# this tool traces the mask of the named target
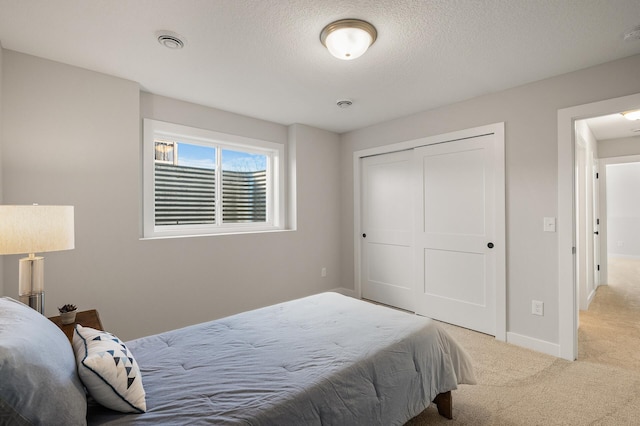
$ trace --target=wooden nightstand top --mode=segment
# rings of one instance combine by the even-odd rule
[[[76,320],[73,324],[62,325],[60,316],[50,317],[49,319],[57,325],[65,334],[69,339],[70,343],[73,337],[73,333],[75,329],[75,325],[79,324],[85,327],[93,328],[99,330],[104,330],[97,310],[93,309],[94,310],[89,310],[77,312],[76,316]]]

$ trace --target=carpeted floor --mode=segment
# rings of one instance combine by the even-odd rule
[[[442,324],[458,342],[462,344],[473,358],[479,384],[474,386],[462,385],[453,393],[454,409],[454,420],[448,420],[439,416],[433,404],[420,415],[408,422],[405,426],[445,425],[640,425],[640,260],[616,259],[609,262],[609,286],[600,286],[589,310],[580,314],[579,345],[579,359],[574,363],[497,341],[493,337],[446,324]]]
[[[579,359],[640,371],[640,260],[632,259],[613,258],[609,260],[609,285],[599,287],[596,295],[590,305],[588,311],[581,312],[580,316],[579,343]]]

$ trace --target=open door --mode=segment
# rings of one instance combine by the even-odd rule
[[[594,160],[593,169],[593,259],[594,257],[593,266],[593,291],[595,292],[601,281],[600,236],[600,220],[599,205],[600,201],[599,192],[599,167],[598,160]]]

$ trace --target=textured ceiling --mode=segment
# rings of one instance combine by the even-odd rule
[[[640,1],[636,0],[320,0],[0,0],[0,42],[6,48],[140,82],[142,90],[283,124],[302,123],[340,133],[499,90],[640,53],[640,41],[623,42],[624,32],[640,24]],[[371,22],[378,30],[378,40],[363,57],[352,61],[333,59],[319,41],[319,33],[326,24],[341,18],[359,18]],[[163,29],[174,31],[187,39],[185,48],[176,52],[160,46],[154,33]],[[351,109],[338,109],[335,101],[346,98],[354,100]]]

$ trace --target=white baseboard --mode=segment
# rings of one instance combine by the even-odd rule
[[[355,290],[340,287],[330,290],[350,297],[357,298]]]
[[[560,357],[560,346],[557,344],[510,332],[507,332],[507,342],[512,344],[537,351],[543,353],[557,357]]]
[[[612,258],[632,259],[640,259],[640,256],[633,255],[621,254],[609,253],[608,256]]]

